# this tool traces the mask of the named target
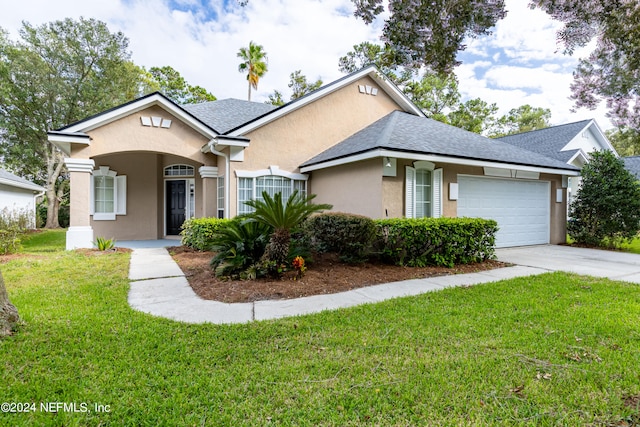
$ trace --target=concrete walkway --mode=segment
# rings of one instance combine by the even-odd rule
[[[640,283],[640,255],[636,255],[558,246],[544,246],[503,249],[497,250],[498,260],[520,265],[475,273],[453,275],[411,280],[370,286],[336,294],[320,295],[288,300],[272,300],[230,304],[200,299],[191,288],[181,270],[164,248],[145,246],[137,248],[133,244],[134,250],[131,257],[129,277],[131,281],[128,299],[132,308],[153,315],[190,323],[209,323],[220,324],[239,323],[301,315],[377,302],[399,297],[410,296],[457,286],[467,286],[561,270]]]

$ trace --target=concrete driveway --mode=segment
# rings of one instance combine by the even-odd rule
[[[616,280],[626,281],[640,284],[640,255],[613,251],[552,245],[542,245],[538,246],[532,246],[496,249],[498,260],[519,265],[541,268],[552,271],[562,271],[598,277],[604,277]]]

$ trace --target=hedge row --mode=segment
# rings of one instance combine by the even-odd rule
[[[377,232],[377,240],[374,245],[383,259],[398,265],[418,266],[437,265],[452,267],[456,264],[464,264],[483,261],[494,257],[495,235],[498,229],[496,221],[476,218],[424,218],[422,219],[394,219],[376,220]]]
[[[473,218],[438,218],[373,220],[367,217],[357,215],[340,213],[324,213],[310,218],[305,225],[303,231],[312,248],[319,252],[336,252],[345,262],[359,262],[374,258],[398,265],[417,266],[437,265],[451,267],[456,264],[463,264],[483,261],[494,257],[495,235],[498,229],[496,221]],[[182,244],[200,250],[208,250],[211,244],[211,238],[217,231],[231,220],[211,218],[189,219],[183,226]]]

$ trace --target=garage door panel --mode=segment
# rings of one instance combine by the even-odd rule
[[[496,236],[496,246],[501,247],[549,243],[550,199],[550,183],[543,181],[532,181],[466,176],[458,176],[459,192],[457,213],[459,217],[478,217],[496,220],[500,229]]]

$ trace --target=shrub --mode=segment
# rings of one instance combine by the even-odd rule
[[[22,210],[18,209],[12,210],[5,208],[0,213],[0,254],[4,254],[15,253],[20,249],[21,243],[20,237],[26,230],[30,228],[33,222],[33,215],[26,209]]]
[[[640,186],[633,175],[624,168],[624,163],[610,151],[592,152],[590,160],[582,169],[582,182],[579,190],[570,207],[570,215],[571,219],[568,223],[568,233],[577,243],[600,246],[610,246],[614,247],[626,240],[630,241],[636,236],[640,227]]]
[[[374,220],[377,227],[376,248],[382,259],[399,265],[418,266],[436,265],[452,267],[456,264],[464,264],[484,261],[494,256],[495,234],[498,230],[496,221],[483,219],[469,218],[423,218],[421,219],[394,219]]]
[[[364,216],[344,213],[325,213],[308,218],[305,228],[310,237],[312,247],[319,252],[334,252],[340,255],[341,260],[352,263],[365,261],[371,251],[371,246],[376,233],[376,225],[372,219]]]
[[[181,233],[182,237],[182,245],[190,247],[197,250],[204,251],[209,250],[214,234],[231,221],[230,219],[207,218],[191,218],[184,222]]]
[[[217,253],[212,259],[210,264],[217,276],[238,276],[252,279],[263,276],[267,273],[268,266],[261,262],[272,228],[260,222],[239,218],[225,222],[213,235],[209,249]]]

